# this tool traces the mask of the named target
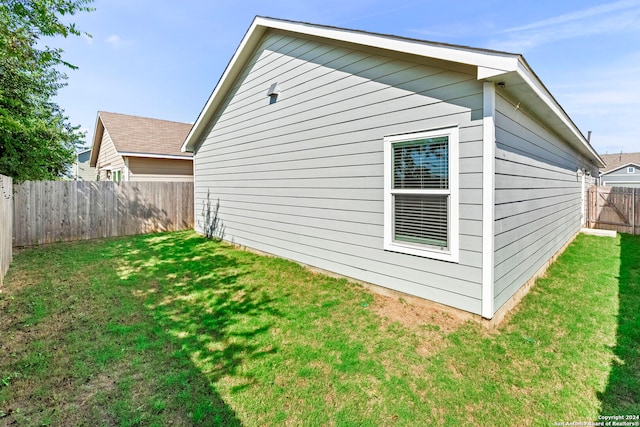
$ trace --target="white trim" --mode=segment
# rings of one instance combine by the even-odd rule
[[[223,100],[228,89],[230,90],[237,77],[242,71],[244,64],[250,57],[267,28],[258,24],[259,19],[255,18],[224,71],[213,91],[185,140],[181,148],[181,152],[193,152],[200,136],[201,128],[205,128],[210,120],[214,115],[218,107]]]
[[[330,27],[262,17],[255,17],[255,24],[261,26],[302,34],[389,50],[460,63],[469,63],[500,71],[504,73],[517,67],[517,63],[519,55],[505,52],[493,51],[457,45],[431,42],[423,40],[419,40],[335,27]]]
[[[518,62],[517,73],[527,85],[535,94],[553,113],[562,123],[575,139],[579,141],[581,145],[593,158],[598,160],[602,164],[602,160],[575,124],[535,74],[528,66],[524,60]]]
[[[640,164],[630,162],[623,165],[621,165],[614,169],[608,170],[610,171],[603,172],[599,175],[602,176],[607,175],[616,172],[622,172],[623,170],[624,169],[629,167],[632,166],[636,168],[640,169]]]
[[[494,216],[495,158],[495,87],[493,82],[484,82],[483,87],[483,156],[482,189],[482,288],[481,313],[484,318],[491,319],[495,313],[494,302],[494,258],[495,240],[494,231]]]
[[[181,148],[183,152],[193,151],[207,126],[230,88],[266,32],[271,29],[355,44],[448,61],[481,67],[480,75],[500,75],[517,69],[520,55],[509,53],[405,38],[334,27],[331,27],[257,16],[252,23],[235,52]]]
[[[581,187],[581,224],[583,227],[586,223],[586,205],[585,201],[586,191],[586,173],[582,173],[582,175],[581,180],[582,178]]]
[[[640,184],[640,181],[619,181],[615,180],[617,181],[602,181],[602,185],[605,186],[607,185],[612,186],[615,184]]]
[[[450,127],[408,134],[385,136],[384,141],[384,235],[383,246],[385,250],[452,262],[459,262],[459,133],[458,125]],[[438,137],[439,136],[447,136],[449,153],[449,189],[440,191],[418,191],[392,190],[392,181],[391,148],[393,143],[428,138]],[[434,248],[395,241],[393,237],[393,194],[405,194],[408,193],[449,194],[448,250]]]
[[[627,173],[630,174],[634,174],[635,172],[635,167],[633,166],[628,166],[627,169]]]
[[[118,154],[122,156],[148,158],[167,159],[188,160],[192,160],[194,156],[178,155],[158,154],[150,153],[128,152],[118,152]]]
[[[270,18],[256,17],[239,45],[181,148],[182,152],[195,151],[211,121],[249,59],[267,31],[274,30],[344,42],[473,66],[477,67],[477,80],[491,79],[497,83],[518,76],[508,85],[517,88],[515,92],[523,92],[522,99],[527,105],[531,104],[534,110],[538,107],[545,112],[550,112],[552,116],[550,126],[557,126],[570,144],[592,158],[597,166],[605,167],[602,160],[566,113],[527,64],[523,57],[517,54],[404,38],[400,37]]]
[[[390,189],[390,193],[393,194],[423,194],[444,195],[448,195],[450,194],[450,190],[438,189],[427,190],[423,190],[415,189],[417,190],[395,189]]]
[[[124,165],[123,181],[129,181],[130,179],[129,159],[129,157],[123,157],[124,161]]]

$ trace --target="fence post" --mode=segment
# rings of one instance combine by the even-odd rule
[[[4,175],[0,175],[0,286],[2,286],[4,277],[12,261],[13,223],[13,211],[14,207],[13,186],[12,178]]]

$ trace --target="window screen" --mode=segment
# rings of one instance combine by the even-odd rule
[[[448,236],[449,162],[449,141],[447,136],[396,143],[392,144],[392,165],[393,169],[392,184],[393,208],[393,240],[398,241],[447,248]]]

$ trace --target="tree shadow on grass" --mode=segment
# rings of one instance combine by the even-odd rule
[[[238,370],[246,362],[272,354],[277,350],[272,345],[261,343],[261,338],[267,336],[274,318],[282,315],[274,306],[274,298],[261,291],[259,282],[251,278],[254,254],[232,252],[221,243],[212,241],[191,233],[143,236],[136,241],[140,250],[149,256],[141,260],[134,247],[130,257],[125,250],[121,262],[121,274],[135,284],[134,292],[145,301],[145,305],[171,340],[178,343],[194,365],[202,372],[214,388],[221,379],[225,378],[236,387],[243,387],[253,381]]]
[[[619,303],[617,333],[613,364],[609,375],[607,387],[604,392],[599,394],[602,405],[601,415],[640,415],[640,237],[629,234],[621,234],[621,240],[619,282]]]
[[[260,278],[254,275],[255,255],[230,250],[221,243],[210,241],[191,232],[181,232],[55,245],[25,251],[13,265],[7,290],[13,296],[0,301],[0,334],[15,338],[0,343],[0,372],[12,373],[0,379],[0,423],[12,423],[67,425],[190,425],[194,424],[236,426],[242,424],[229,400],[235,390],[250,385],[253,381],[243,370],[244,364],[277,352],[268,338],[272,322],[280,316],[273,298],[261,290]]]

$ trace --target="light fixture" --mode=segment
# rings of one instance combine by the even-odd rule
[[[280,89],[277,82],[272,84],[269,88],[267,92],[267,95],[270,99],[269,104],[270,102],[270,105],[275,103],[277,100],[278,96],[280,92]]]

